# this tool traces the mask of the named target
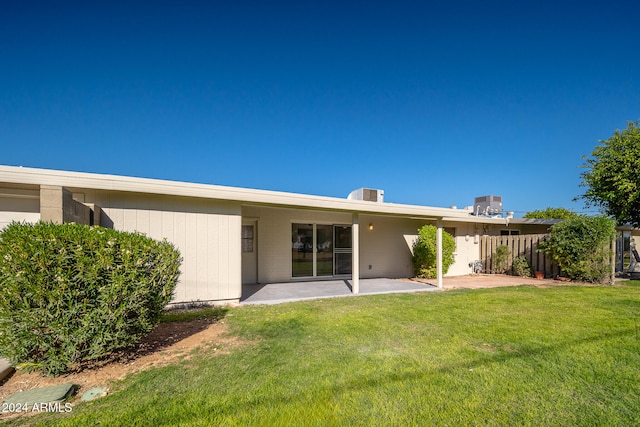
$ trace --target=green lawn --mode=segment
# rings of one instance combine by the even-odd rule
[[[614,287],[521,287],[342,298],[265,306],[251,306],[229,309],[224,320],[246,344],[225,356],[204,352],[178,366],[155,369],[132,376],[114,386],[114,392],[106,398],[74,406],[72,414],[32,417],[15,423],[40,421],[42,425],[175,426],[220,426],[431,425],[493,425],[500,426],[531,425],[557,426],[640,425],[640,281]]]

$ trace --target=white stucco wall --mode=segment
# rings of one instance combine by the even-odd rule
[[[360,277],[364,278],[379,277],[400,278],[413,276],[413,268],[411,260],[412,254],[412,245],[417,237],[417,229],[423,225],[424,221],[393,217],[360,215]],[[371,224],[374,230],[368,229]]]
[[[413,267],[411,261],[411,250],[413,243],[418,237],[417,230],[425,224],[436,225],[435,221],[429,222],[389,217],[373,217],[374,230],[373,235],[377,233],[376,223],[380,222],[385,230],[379,237],[371,241],[371,250],[384,267],[380,271],[392,271],[395,275],[386,277],[411,277],[413,273]],[[454,254],[454,262],[444,276],[456,276],[469,274],[473,271],[469,264],[479,258],[479,245],[474,235],[475,231],[474,224],[443,222],[443,227],[450,229],[455,228],[456,250]],[[403,247],[387,244],[395,241],[395,236],[401,234],[405,243]],[[369,277],[364,274],[370,265],[364,260],[366,265],[361,266],[361,277]],[[364,232],[361,236],[365,244],[370,236]],[[368,230],[369,223],[365,223],[362,228]],[[375,273],[370,277],[381,277]],[[404,264],[404,269],[399,268]]]
[[[443,225],[448,228],[455,228],[455,237],[456,247],[454,263],[450,268],[446,276],[457,276],[471,274],[473,269],[469,264],[479,259],[480,253],[479,238],[476,239],[475,234],[477,229],[474,223],[455,223],[445,222]]]

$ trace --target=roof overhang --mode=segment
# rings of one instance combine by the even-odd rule
[[[164,180],[113,175],[7,166],[0,166],[0,183],[10,183],[20,185],[55,185],[78,189],[88,189],[166,195],[233,201],[249,205],[306,208],[336,211],[441,218],[445,216],[468,216],[467,212],[453,209],[389,203],[382,203],[273,191]]]
[[[470,215],[468,211],[455,209],[402,204],[374,202],[264,190],[144,178],[113,175],[8,166],[0,166],[0,183],[9,183],[19,188],[33,188],[40,185],[56,185],[78,190],[87,189],[189,197],[239,202],[243,205],[281,207],[395,216],[429,221],[438,220],[476,223],[505,224],[506,218],[484,218]],[[511,218],[507,223],[518,224],[554,224],[557,220],[538,220]]]

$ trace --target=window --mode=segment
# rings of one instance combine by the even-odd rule
[[[242,249],[242,253],[253,253],[254,249],[254,225],[243,225],[242,228],[241,245]]]
[[[520,235],[520,230],[500,230],[500,235],[503,236],[516,235]]]

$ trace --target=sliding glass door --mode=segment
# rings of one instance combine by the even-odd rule
[[[329,225],[316,225],[317,242],[316,265],[316,276],[331,276],[333,273],[333,250],[334,246],[333,239],[333,226]]]
[[[352,229],[350,225],[302,224],[293,223],[292,228],[292,277],[318,277],[351,274],[352,240]]]
[[[314,245],[313,238],[314,232],[314,228],[312,224],[292,224],[292,277],[306,277],[313,276],[314,262],[314,253],[313,249]]]

